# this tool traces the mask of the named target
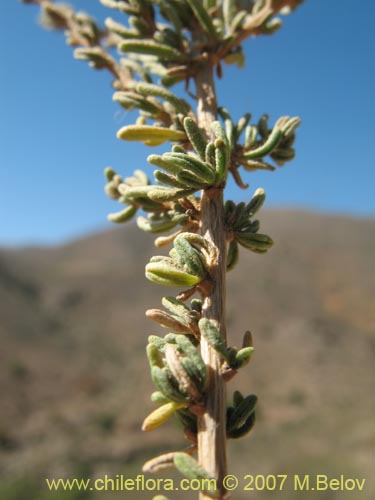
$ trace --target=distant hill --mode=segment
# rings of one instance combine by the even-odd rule
[[[54,496],[46,490],[42,478],[61,475],[84,476],[121,473],[133,477],[140,472],[142,461],[164,450],[182,448],[184,443],[175,425],[169,422],[162,430],[144,435],[140,429],[142,419],[153,406],[149,399],[152,388],[144,350],[148,335],[161,330],[144,317],[145,308],[158,306],[165,290],[150,283],[144,277],[144,265],[153,253],[152,238],[130,225],[86,237],[63,246],[0,250],[0,381],[1,401],[0,424],[0,498],[5,500],[90,499],[110,500],[124,497],[124,492]],[[373,499],[374,480],[370,485],[374,455],[374,404],[375,284],[374,267],[375,245],[375,220],[321,215],[298,211],[270,211],[261,216],[262,228],[275,239],[276,245],[265,257],[241,250],[240,266],[228,275],[228,330],[231,343],[238,345],[244,330],[252,329],[256,351],[252,362],[229,386],[229,393],[236,388],[259,396],[258,420],[253,434],[244,440],[230,444],[230,471],[239,475],[250,473],[276,474],[317,473],[367,478],[367,487],[360,499]],[[299,499],[306,495],[288,490],[280,492],[236,492],[236,499],[254,498]],[[340,491],[315,498],[326,500],[347,498]],[[152,498],[151,494],[127,493],[127,498]],[[170,498],[197,498],[180,494]]]

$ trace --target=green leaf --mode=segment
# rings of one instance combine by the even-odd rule
[[[191,400],[198,401],[201,399],[201,392],[198,385],[195,381],[195,368],[189,365],[187,371],[183,362],[184,358],[178,351],[174,345],[168,344],[165,349],[165,355],[167,364],[169,369],[178,383],[181,390],[189,395]],[[192,372],[193,376],[190,376]]]
[[[245,210],[249,215],[251,217],[257,213],[263,205],[265,201],[266,197],[266,195],[264,189],[260,188],[258,188],[254,193],[251,200],[250,201],[247,205]]]
[[[158,389],[169,399],[176,402],[183,402],[187,400],[187,396],[181,393],[173,384],[169,376],[167,367],[162,369],[154,365],[151,370],[151,375],[153,382]]]
[[[155,233],[159,233],[163,232],[168,231],[176,226],[176,225],[184,223],[187,220],[188,216],[184,214],[178,214],[171,218],[165,217],[161,217],[158,219],[147,219],[142,216],[138,217],[137,224],[139,228],[146,232]]]
[[[190,309],[185,305],[185,303],[173,297],[169,296],[162,298],[162,305],[167,309],[173,314],[179,316],[185,316],[189,314],[190,313]]]
[[[272,18],[264,24],[262,31],[263,34],[270,35],[275,33],[282,27],[283,23],[281,19],[279,18]]]
[[[209,142],[206,147],[205,152],[205,161],[214,168],[215,168],[216,164],[215,155],[215,146],[214,142]]]
[[[163,393],[159,391],[156,391],[151,394],[151,401],[160,404],[164,404],[170,402],[170,401]]]
[[[170,173],[175,175],[176,174],[182,170],[182,167],[177,165],[173,159],[174,158],[167,158],[163,156],[154,154],[147,156],[147,161],[151,164],[163,169]]]
[[[152,145],[149,141],[154,141],[158,144],[168,141],[181,141],[186,139],[186,135],[185,132],[163,127],[144,125],[129,125],[123,127],[118,131],[117,136],[120,139],[130,141],[141,141]]]
[[[204,31],[215,38],[217,38],[216,30],[214,25],[209,14],[202,4],[201,0],[185,0],[189,5],[193,11],[196,17]]]
[[[218,110],[219,114],[223,120],[224,121],[225,131],[226,136],[228,140],[229,145],[231,149],[234,147],[235,137],[235,125],[227,109],[221,106]]]
[[[181,168],[180,173],[187,171],[195,175],[199,179],[203,182],[208,184],[213,182],[215,178],[215,174],[212,168],[206,163],[191,155],[184,153],[176,153],[172,152],[170,153],[164,153],[163,158],[172,161]]]
[[[218,493],[217,494],[216,487],[216,480],[212,479],[211,485],[208,485],[207,481],[202,481],[203,479],[207,480],[211,479],[208,474],[206,470],[202,468],[196,460],[188,454],[183,452],[176,452],[173,459],[175,466],[180,473],[190,480],[198,480],[210,487],[205,491],[209,496],[216,497]]]
[[[216,178],[216,182],[219,183],[224,180],[225,180],[227,172],[226,158],[225,149],[225,145],[220,143],[219,147],[215,147],[215,162]]]
[[[92,47],[88,48],[78,48],[74,50],[74,59],[88,61],[90,66],[96,69],[100,69],[112,66],[113,62],[112,58],[100,47]]]
[[[160,262],[151,262],[146,265],[146,278],[155,283],[161,285],[167,286],[190,287],[196,285],[202,281],[200,277],[188,273],[166,263],[162,261]]]
[[[108,182],[112,181],[114,177],[116,174],[115,170],[110,167],[106,167],[104,171],[104,173],[105,177]]]
[[[263,114],[259,120],[258,123],[258,130],[262,138],[262,139],[266,139],[268,137],[269,133],[269,128],[268,124],[269,116],[268,114]]]
[[[207,142],[204,137],[195,121],[189,117],[185,117],[183,124],[187,135],[191,143],[201,160],[205,161],[206,157],[206,150]]]
[[[251,431],[255,424],[256,416],[255,412],[253,412],[242,426],[238,428],[235,428],[229,431],[227,431],[227,437],[233,439],[237,439],[242,437],[249,433]]]
[[[233,403],[235,407],[237,406],[243,401],[244,397],[240,391],[236,390],[233,394]]]
[[[290,117],[286,116],[279,119],[277,123],[276,123],[280,128],[284,136],[284,137],[288,137],[294,133],[297,128],[301,123],[301,119],[298,117]]]
[[[188,113],[190,109],[190,105],[184,100],[179,98],[174,94],[163,87],[156,85],[142,82],[137,84],[136,88],[137,92],[145,95],[149,95],[159,97],[171,103],[175,107],[176,111],[184,114]]]
[[[231,23],[238,10],[237,4],[236,0],[223,0],[222,8],[223,12],[223,16],[226,28],[229,29],[231,25]]]
[[[204,257],[200,255],[199,251],[192,246],[184,237],[184,232],[176,237],[173,244],[178,256],[181,263],[188,272],[192,274],[201,277],[202,279],[206,276],[206,271],[204,265]]]
[[[134,6],[130,5],[124,1],[112,0],[100,0],[100,1],[104,6],[115,9],[128,14],[137,14],[139,13],[138,9]]]
[[[248,363],[254,351],[254,347],[244,347],[237,352],[235,358],[235,364],[234,368],[238,368],[242,367]]]
[[[153,174],[155,178],[159,183],[169,187],[181,189],[185,189],[190,186],[187,184],[181,181],[177,180],[177,178],[172,175],[166,173],[159,170],[155,170]]]
[[[275,126],[264,144],[259,147],[243,154],[244,158],[253,160],[254,159],[258,159],[262,158],[272,152],[272,150],[276,148],[282,137],[283,133],[279,127]]]
[[[163,368],[164,365],[160,350],[159,349],[154,343],[149,343],[146,348],[147,355],[150,366],[150,368],[155,367]]]
[[[152,55],[157,57],[161,60],[178,62],[186,60],[186,55],[179,51],[167,45],[161,44],[155,42],[144,40],[128,40],[120,43],[119,46],[120,51],[125,52],[130,52],[142,54]]]
[[[190,340],[186,336],[180,335],[176,337],[176,342],[178,346],[182,349],[184,353],[187,357],[193,364],[198,375],[198,379],[204,384],[206,377],[207,373],[205,364],[198,350]]]
[[[158,116],[161,110],[154,104],[143,97],[133,92],[128,92],[120,91],[113,94],[113,101],[117,102],[126,109],[139,109],[147,113],[152,116]]]
[[[237,133],[237,140],[241,135],[243,131],[244,131],[248,124],[251,118],[251,114],[250,113],[246,113],[243,117],[240,118],[238,122],[236,127]]]
[[[227,255],[226,268],[227,271],[234,269],[238,262],[239,258],[239,251],[237,242],[235,240],[231,240],[229,244]]]
[[[131,30],[127,28],[123,25],[122,24],[115,21],[111,18],[107,18],[105,21],[105,25],[108,30],[122,37],[127,39],[129,38],[133,39],[140,38],[141,34],[137,31],[132,29],[133,30]]]
[[[188,409],[182,409],[177,412],[176,415],[179,420],[182,424],[185,430],[187,430],[192,434],[195,436],[197,435],[197,419],[196,415],[192,414]]]
[[[223,356],[224,359],[228,360],[229,358],[228,351],[220,332],[214,323],[210,320],[206,318],[201,318],[198,324],[201,334],[214,349]]]
[[[221,121],[215,121],[211,123],[211,128],[214,134],[217,139],[221,139],[223,142],[228,153],[229,152],[230,153],[229,141],[225,130],[220,122]]]
[[[160,352],[164,352],[164,350],[166,342],[165,338],[162,338],[156,335],[149,335],[148,340],[149,344],[152,344],[157,347],[157,348]]]
[[[262,253],[266,252],[270,248],[271,248],[273,244],[273,240],[268,236],[263,234],[247,232],[243,233],[239,232],[235,232],[235,237],[239,244],[248,249],[254,252],[258,253]]]
[[[258,130],[256,126],[252,125],[247,125],[245,128],[245,141],[244,145],[246,149],[250,149],[255,143],[257,139],[258,134]]]
[[[121,223],[125,222],[129,220],[134,216],[137,211],[137,207],[133,205],[128,205],[122,210],[118,212],[109,214],[107,219],[111,222],[117,223]]]
[[[244,21],[248,14],[249,13],[245,10],[239,10],[233,18],[231,23],[229,27],[229,33],[234,34],[240,29]]]
[[[177,174],[177,178],[179,182],[184,183],[185,186],[189,188],[194,189],[194,191],[203,189],[208,186],[207,185],[202,179],[198,177],[194,174],[193,173],[186,170],[183,170]]]
[[[241,164],[242,164],[246,171],[265,170],[270,171],[274,171],[275,167],[263,161],[255,160],[247,160],[243,158],[241,160]],[[272,156],[277,153],[276,152],[270,154]]]
[[[230,417],[227,421],[227,431],[230,432],[235,429],[240,428],[246,421],[255,411],[257,400],[257,396],[253,395],[249,395],[242,400],[234,409]]]
[[[143,423],[142,428],[143,431],[149,431],[154,429],[158,427],[164,423],[178,410],[182,408],[186,407],[186,403],[169,402],[155,410],[150,414],[146,417]]]
[[[184,189],[170,188],[158,187],[152,186],[152,190],[148,191],[148,197],[152,200],[159,203],[163,202],[176,201],[182,198],[184,198],[194,193],[197,189]]]

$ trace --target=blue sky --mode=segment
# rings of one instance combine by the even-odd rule
[[[118,208],[103,193],[103,167],[110,165],[123,174],[131,173],[136,167],[152,172],[145,159],[152,149],[118,141],[114,134],[129,118],[111,101],[112,91],[108,74],[90,69],[85,63],[74,60],[62,34],[45,32],[37,24],[37,8],[23,5],[16,0],[6,0],[0,4],[0,244],[57,243],[85,233],[108,227],[105,214]],[[371,150],[374,114],[374,29],[375,3],[367,0],[356,10],[357,3],[350,0],[308,0],[299,10],[285,19],[285,25],[276,35],[249,40],[245,45],[247,60],[245,70],[226,66],[223,80],[218,83],[219,103],[227,107],[235,118],[250,110],[255,118],[268,111],[272,123],[283,114],[302,116],[303,124],[298,134],[296,160],[274,173],[244,174],[253,191],[260,186],[266,189],[269,207],[300,207],[319,211],[368,216],[375,216],[375,164]],[[73,0],[72,4],[95,15],[99,19],[117,16],[94,0]],[[230,185],[227,196],[238,200],[248,198],[251,193],[240,191]]]

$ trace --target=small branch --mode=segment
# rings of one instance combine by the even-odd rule
[[[129,83],[132,79],[130,71],[125,67],[121,67],[118,63],[101,44],[101,40],[106,32],[100,32],[99,36],[92,39],[83,35],[81,31],[82,28],[76,18],[75,12],[70,8],[59,2],[55,3],[51,0],[21,0],[25,3],[35,4],[39,5],[43,12],[43,8],[48,15],[58,16],[58,24],[54,29],[64,30],[69,44],[83,49],[89,50],[103,61],[103,68],[107,69],[115,78],[119,83],[118,90],[127,90]]]
[[[227,53],[234,48],[240,45],[245,39],[254,34],[254,31],[262,25],[270,15],[274,12],[273,5],[273,0],[266,0],[263,8],[256,14],[252,16],[248,16],[249,20],[245,24],[245,29],[238,31],[233,40],[229,45],[225,45],[225,52],[220,54],[220,58],[224,58]]]
[[[240,45],[248,37],[257,35],[261,32],[259,29],[269,17],[280,12],[285,7],[289,7],[294,10],[304,0],[280,0],[276,2],[275,0],[266,0],[261,10],[252,16],[247,16],[243,29],[239,30],[231,43],[223,46],[223,50],[219,50],[219,56],[221,60],[232,50]]]

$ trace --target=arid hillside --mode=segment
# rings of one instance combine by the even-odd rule
[[[0,250],[0,409],[0,500],[110,500],[120,498],[152,498],[152,493],[94,492],[49,493],[44,483],[44,477],[89,477],[120,474],[132,477],[139,473],[143,461],[162,451],[182,448],[184,443],[173,420],[160,430],[145,434],[140,431],[142,419],[154,406],[149,399],[152,388],[145,352],[147,336],[160,328],[143,316],[146,307],[157,307],[165,290],[144,279],[144,265],[153,253],[152,238],[131,225],[82,238],[63,246]],[[266,255],[258,255],[242,250],[238,267],[228,275],[228,330],[232,344],[239,344],[244,331],[251,328],[255,341],[254,359],[229,386],[229,392],[236,388],[259,395],[258,423],[251,435],[241,441],[230,443],[230,471],[241,477],[245,474],[322,474],[366,478],[365,492],[360,493],[324,492],[307,495],[320,500],[374,499],[374,458],[375,232],[375,220],[313,214],[299,211],[268,211],[261,218],[262,228],[276,240],[276,246]],[[235,499],[306,499],[306,494],[289,489],[279,492],[236,492]],[[179,493],[170,496],[172,500],[197,497]]]

